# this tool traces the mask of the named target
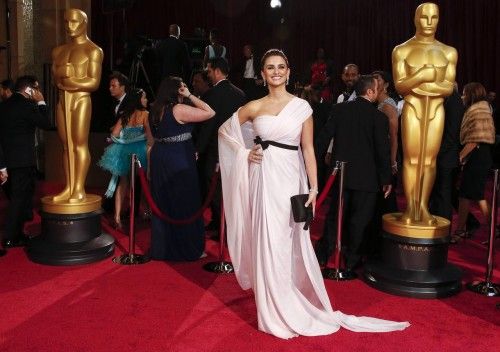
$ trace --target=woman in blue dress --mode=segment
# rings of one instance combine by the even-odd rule
[[[132,154],[136,153],[144,168],[147,164],[146,151],[146,136],[151,134],[149,128],[146,93],[141,89],[135,89],[128,93],[131,97],[127,101],[127,105],[122,109],[117,122],[112,128],[111,137],[113,143],[107,147],[98,165],[109,172],[113,175],[107,189],[105,196],[111,199],[116,189],[115,202],[114,227],[118,229],[122,229],[121,218],[121,212],[123,204],[128,192],[129,184],[128,176],[130,171],[130,158]]]
[[[152,196],[155,202],[162,212],[173,218],[181,220],[191,217],[201,206],[199,186],[194,147],[191,137],[191,133],[195,123],[212,118],[215,114],[211,107],[190,93],[188,89],[179,77],[166,77],[160,85],[150,118],[151,131],[154,139],[150,157],[151,165],[150,171]],[[151,257],[157,260],[188,261],[200,258],[204,250],[204,231],[203,220],[200,218],[186,224],[174,224],[168,223],[153,215],[152,224]],[[185,104],[185,100],[192,104]]]

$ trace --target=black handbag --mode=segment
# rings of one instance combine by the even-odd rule
[[[305,204],[309,198],[309,194],[298,194],[290,198],[292,210],[294,221],[298,223],[301,222],[305,222],[304,230],[308,230],[309,227],[313,219],[313,213],[312,204],[305,208]]]

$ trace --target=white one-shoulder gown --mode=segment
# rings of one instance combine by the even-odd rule
[[[243,289],[253,289],[256,301],[259,330],[269,333],[281,338],[289,338],[299,335],[311,336],[332,334],[341,327],[360,332],[384,332],[404,329],[410,325],[406,322],[395,322],[367,317],[357,317],[332,310],[320,270],[310,239],[309,231],[303,230],[303,224],[294,222],[292,218],[290,196],[308,192],[307,177],[301,150],[296,151],[270,146],[264,150],[262,164],[249,163],[247,159],[253,138],[258,135],[263,140],[269,140],[289,145],[300,145],[302,123],[313,113],[307,101],[294,97],[277,116],[264,115],[240,126],[237,112],[219,128],[219,157],[221,168],[224,207],[226,216],[228,247],[238,282]]]

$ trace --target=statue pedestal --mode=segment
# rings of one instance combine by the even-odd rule
[[[462,271],[455,266],[447,263],[447,257],[449,241],[448,230],[450,225],[448,220],[437,216],[438,224],[434,226],[418,226],[401,224],[398,220],[400,213],[384,214],[383,219],[382,254],[381,259],[369,261],[364,268],[364,276],[367,282],[372,286],[383,291],[393,294],[418,298],[436,298],[450,296],[460,292]]]
[[[51,197],[42,197],[42,209],[40,213],[42,220],[42,228],[41,235],[31,241],[26,249],[29,259],[36,263],[52,265],[72,265],[92,263],[112,256],[114,251],[114,238],[108,234],[101,232],[101,206],[100,197],[95,195],[87,195],[87,200],[78,204],[62,204],[51,201]]]

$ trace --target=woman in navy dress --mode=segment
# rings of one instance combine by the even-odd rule
[[[179,77],[167,77],[162,82],[158,90],[157,98],[153,106],[150,118],[150,123],[154,141],[150,156],[150,166],[151,188],[153,199],[162,212],[173,218],[181,220],[191,217],[201,206],[199,186],[194,147],[191,137],[191,133],[195,123],[203,121],[213,117],[215,113],[209,106],[191,93]],[[190,223],[179,225],[168,223],[153,215],[152,222],[151,257],[157,260],[186,261],[199,259],[204,250],[204,226],[201,217]],[[193,106],[183,103],[184,100],[189,100]]]

